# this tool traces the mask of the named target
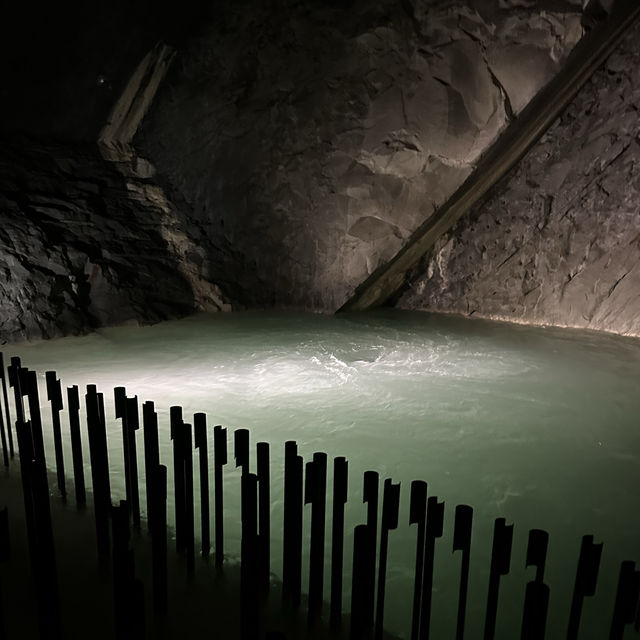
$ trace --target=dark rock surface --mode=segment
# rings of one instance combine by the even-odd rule
[[[640,336],[640,73],[640,28],[638,24],[556,123],[482,206],[460,221],[454,230],[442,238],[423,272],[399,301],[402,308],[461,313],[520,322],[589,328]]]
[[[152,0],[111,0],[107,2],[44,2],[36,0],[3,3],[0,27],[0,136],[10,136],[17,132],[49,141],[95,141],[111,107],[121,92],[132,70],[146,52],[159,40],[177,45],[204,20],[212,3],[208,0],[183,0],[178,8],[174,3]]]
[[[396,253],[410,233],[463,182],[477,160],[508,122],[557,69],[582,34],[580,0],[537,2],[478,0],[466,3],[443,1],[325,3],[289,0],[259,5],[237,2],[218,12],[208,32],[177,57],[134,144],[193,210],[193,221],[205,228],[212,256],[228,245],[236,252],[223,270],[240,282],[240,302],[250,305],[334,311],[366,276]]]
[[[207,271],[208,262],[178,222],[179,212],[156,183],[125,176],[99,156],[97,146],[31,146],[28,150],[5,142],[0,153],[0,342],[80,333],[96,327],[131,322],[148,322],[183,315],[198,309],[213,310],[226,307],[216,287],[210,283]]]

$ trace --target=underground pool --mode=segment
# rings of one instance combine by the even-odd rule
[[[467,635],[470,640],[482,637],[493,523],[500,516],[515,524],[511,572],[503,578],[496,637],[506,640],[519,637],[525,585],[534,572],[525,568],[527,533],[532,528],[542,528],[551,534],[545,579],[551,593],[547,639],[564,638],[581,537],[588,533],[604,544],[598,589],[584,611],[580,637],[589,640],[607,637],[621,560],[640,560],[640,340],[582,331],[527,326],[383,309],[373,313],[333,316],[293,313],[202,314],[153,326],[104,329],[86,336],[3,346],[5,360],[15,355],[41,375],[41,396],[44,407],[44,371],[56,370],[64,387],[94,383],[105,395],[113,496],[124,497],[120,424],[114,417],[113,388],[122,385],[142,401],[154,400],[159,415],[161,458],[170,469],[169,406],[183,405],[186,419],[196,411],[206,411],[210,425],[250,429],[252,442],[267,441],[272,445],[272,486],[281,485],[284,441],[296,440],[306,461],[317,451],[348,458],[350,477],[345,546],[348,577],[354,525],[363,522],[362,473],[369,468],[401,484],[400,527],[391,532],[385,621],[388,629],[399,637],[409,638],[416,528],[408,524],[410,481],[427,480],[430,493],[445,501],[445,531],[436,546],[432,638],[454,638],[460,560],[451,547],[455,505],[470,504],[474,509]],[[229,463],[225,477],[227,554],[239,554],[239,473]],[[282,500],[274,500],[272,507],[272,572],[281,575]],[[65,456],[70,459],[70,443],[65,440]],[[52,438],[46,448],[52,461]]]

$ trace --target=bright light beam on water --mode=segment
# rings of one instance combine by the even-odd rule
[[[546,579],[552,590],[548,639],[563,638],[581,535],[591,533],[605,545],[597,602],[586,607],[582,626],[585,640],[606,638],[620,560],[640,560],[640,429],[640,341],[590,333],[533,328],[385,310],[371,314],[330,317],[301,314],[208,314],[145,328],[116,328],[83,337],[5,347],[5,356],[22,355],[25,366],[39,370],[56,369],[64,385],[95,383],[106,395],[114,495],[124,496],[119,425],[113,418],[112,388],[121,384],[142,400],[155,400],[160,419],[163,462],[171,464],[167,409],[175,403],[184,406],[186,415],[205,410],[211,426],[250,427],[253,444],[261,439],[272,443],[272,483],[281,486],[283,441],[296,439],[306,460],[317,450],[349,458],[350,473],[348,529],[363,520],[361,473],[368,468],[402,483],[401,527],[391,533],[386,617],[389,629],[408,637],[415,531],[407,525],[410,480],[428,480],[430,493],[446,501],[445,536],[438,541],[433,621],[436,638],[453,637],[459,566],[459,558],[451,553],[454,506],[469,503],[475,510],[467,638],[481,638],[493,518],[503,516],[516,524],[511,574],[504,579],[497,637],[511,640],[519,634],[524,585],[533,575],[524,570],[527,530],[539,527],[551,533]],[[239,552],[238,521],[234,494],[239,492],[239,475],[228,466],[227,481],[229,552]],[[281,551],[278,544],[283,504],[273,502],[273,570],[280,575]],[[350,557],[352,537],[346,538],[345,549]]]

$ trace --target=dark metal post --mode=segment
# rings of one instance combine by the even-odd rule
[[[235,457],[236,468],[240,467],[243,474],[249,472],[250,442],[250,435],[248,429],[236,429],[234,433],[234,459]]]
[[[420,632],[419,636],[421,640],[428,640],[430,633],[430,627],[432,604],[432,594],[435,548],[435,540],[443,535],[444,515],[444,502],[438,502],[437,497],[433,496],[428,498],[427,507],[427,516],[425,540],[424,569],[423,569],[422,592],[420,620]]]
[[[167,532],[167,468],[163,465],[152,466],[151,475],[147,476],[147,483],[151,485],[150,500],[148,509],[151,516],[152,560],[153,602],[155,615],[166,614],[168,606]]]
[[[199,452],[200,503],[201,519],[201,535],[202,553],[203,557],[208,557],[210,552],[210,514],[209,491],[209,473],[208,450],[206,414],[197,412],[194,416],[194,441],[195,447]]]
[[[411,640],[418,640],[420,625],[420,604],[422,600],[422,579],[424,567],[424,560],[426,525],[427,493],[427,483],[420,480],[415,480],[411,482],[410,511],[409,524],[418,524],[416,550],[416,564],[415,568],[413,602],[412,617]]]
[[[129,487],[128,500],[131,512],[133,524],[136,528],[140,529],[140,506],[137,457],[136,434],[140,427],[139,420],[138,399],[136,395],[135,397],[125,399],[125,414],[123,417],[123,425],[125,425],[127,446],[128,460],[126,460],[129,471]]]
[[[495,519],[492,555],[490,572],[484,636],[484,640],[494,640],[495,632],[499,592],[500,576],[509,574],[513,534],[514,525],[506,525],[506,520],[503,518]]]
[[[457,505],[455,513],[453,552],[458,551],[462,551],[460,581],[458,605],[456,640],[463,640],[464,634],[469,572],[473,509],[467,505]]]
[[[366,574],[362,585],[363,599],[363,612],[366,629],[373,629],[374,623],[375,582],[377,530],[378,520],[378,505],[379,473],[374,471],[365,471],[363,481],[363,502],[367,504],[367,528],[369,540],[365,548],[369,551],[365,567]]]
[[[258,555],[257,488],[258,479],[256,475],[246,472],[242,476],[241,483],[242,497],[241,495],[242,513],[241,570],[241,640],[258,640],[260,626],[259,621],[259,612]]]
[[[624,561],[621,564],[613,615],[610,631],[609,640],[622,640],[626,626],[634,623],[636,619],[636,612],[640,595],[640,571],[635,570],[635,563],[631,561]]]
[[[593,543],[594,538],[591,534],[582,538],[581,546],[573,594],[567,634],[567,640],[578,640],[578,635],[584,598],[588,596],[593,596],[595,593],[603,545]]]
[[[536,566],[535,580],[528,583],[526,587],[521,636],[521,640],[544,640],[549,598],[549,588],[544,582],[544,573],[548,543],[548,532],[538,529],[534,529],[529,532],[529,538],[527,551],[526,566]]]
[[[183,431],[184,484],[185,492],[184,502],[185,506],[185,544],[187,571],[188,575],[193,575],[195,568],[195,551],[194,496],[193,473],[193,453],[192,430],[191,425],[183,423],[182,427]]]
[[[301,596],[302,544],[303,490],[303,464],[302,457],[297,454],[297,443],[293,441],[286,441],[285,447],[284,496],[283,560],[283,571],[282,590],[283,602],[295,608],[299,607]]]
[[[311,504],[312,511],[311,522],[308,610],[308,621],[309,627],[313,627],[320,618],[322,611],[324,576],[324,558],[326,515],[326,494],[327,454],[318,452],[313,455],[313,461],[306,464],[305,504]]]
[[[159,452],[158,429],[158,421],[153,402],[146,401],[143,405],[143,430],[145,462],[146,502],[148,531],[152,532],[153,528],[153,523],[154,511],[152,507],[153,503],[154,477],[160,463]]]
[[[184,457],[184,448],[182,424],[182,407],[173,405],[170,409],[170,423],[171,437],[173,444],[174,482],[175,516],[176,542],[176,549],[178,553],[184,552],[186,548],[185,531],[186,520]]]
[[[258,487],[259,517],[259,568],[261,589],[264,594],[268,593],[270,580],[270,511],[271,507],[270,490],[270,461],[269,444],[265,442],[259,442],[257,445],[257,467]]]
[[[398,528],[400,493],[400,483],[393,484],[391,479],[385,479],[383,493],[383,502],[379,561],[378,586],[376,608],[375,633],[375,640],[382,640],[383,636],[384,620],[384,609],[386,585],[386,577],[389,531]]]
[[[51,404],[55,454],[57,477],[57,486],[62,496],[66,497],[65,475],[60,418],[60,413],[63,409],[63,400],[60,381],[57,376],[55,371],[48,371],[45,373],[46,379],[47,393],[48,399]]]
[[[224,557],[224,531],[223,516],[224,512],[223,501],[223,465],[227,464],[228,459],[227,444],[227,430],[219,425],[214,427],[214,499],[215,517],[215,564],[217,569],[222,569]]]
[[[342,609],[343,577],[344,542],[344,510],[347,499],[348,481],[348,463],[344,457],[336,457],[334,461],[332,519],[332,543],[330,620],[331,628],[335,631],[341,627]]]
[[[86,494],[84,472],[79,410],[80,409],[79,391],[77,385],[67,389],[68,409],[69,413],[70,435],[72,450],[72,458],[73,466],[76,504],[79,506],[86,504]]]
[[[110,538],[108,522],[111,506],[107,443],[102,400],[102,394],[98,394],[95,385],[88,385],[85,397],[87,414],[87,419],[93,488],[97,543],[99,556],[102,562],[109,556],[110,548]]]

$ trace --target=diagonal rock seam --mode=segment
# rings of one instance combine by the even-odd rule
[[[456,192],[430,217],[419,226],[399,252],[389,261],[378,268],[356,289],[354,294],[337,312],[364,310],[382,305],[397,295],[406,285],[409,276],[432,249],[440,237],[487,194],[489,190],[511,170],[552,124],[581,88],[615,48],[628,29],[640,15],[640,4],[635,0],[619,0],[608,19],[591,30],[578,44],[568,58],[561,72],[537,94],[482,158],[475,170]]]

